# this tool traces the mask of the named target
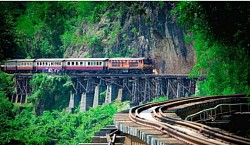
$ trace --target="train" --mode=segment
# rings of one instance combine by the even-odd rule
[[[154,67],[152,59],[142,57],[138,58],[51,58],[29,59],[18,59],[6,60],[5,64],[1,65],[1,70],[8,73],[36,73],[40,72],[59,73],[82,73],[86,72],[91,73],[110,73],[114,74],[114,73],[118,74],[122,73],[122,74],[126,73],[145,74],[152,74]]]

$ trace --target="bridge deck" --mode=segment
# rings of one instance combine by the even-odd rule
[[[129,134],[135,137],[137,137],[148,144],[157,145],[155,144],[170,145],[181,145],[185,144],[185,143],[178,140],[157,130],[149,127],[143,126],[140,125],[133,122],[129,119],[129,113],[116,113],[114,117],[114,121],[115,125],[118,129],[126,134]],[[125,141],[126,143],[126,138]]]

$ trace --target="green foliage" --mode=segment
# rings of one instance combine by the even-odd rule
[[[54,3],[44,2],[31,2],[24,5],[26,6],[24,14],[20,15],[17,19],[16,26],[16,34],[19,36],[16,38],[16,42],[23,50],[27,55],[26,57],[32,58],[51,57],[62,57],[63,53],[62,48],[61,50],[62,43],[60,39],[60,35],[62,35],[64,31],[64,26],[65,20],[64,16],[67,11],[64,11],[62,6],[63,4],[58,2]]]
[[[237,35],[239,31],[245,29],[244,24],[240,21],[235,21],[232,23],[226,23],[222,22],[218,15],[235,15],[239,12],[236,12],[231,9],[228,9],[221,5],[222,3],[213,4],[211,3],[206,3],[206,6],[204,3],[192,2],[180,2],[172,11],[172,15],[177,21],[179,23],[187,28],[189,33],[184,37],[187,42],[194,42],[194,48],[196,51],[197,62],[189,75],[193,77],[202,75],[206,75],[206,80],[203,82],[198,82],[199,94],[197,95],[208,95],[229,94],[250,93],[248,80],[249,66],[249,58],[248,49],[244,43],[245,38],[243,38],[236,43],[228,42],[228,40],[234,39],[238,40],[244,35]],[[217,36],[221,36],[220,29],[224,29],[228,27],[232,27],[232,25],[242,25],[242,28],[237,26],[238,30],[233,31],[223,32],[223,40]],[[238,3],[234,5],[226,3],[229,7],[245,8],[240,4]],[[247,16],[246,9],[242,9],[241,17]],[[221,14],[221,11],[226,12]]]
[[[0,72],[0,98],[3,97],[7,97],[9,95],[13,94],[14,90],[14,89],[13,85],[14,87],[13,75],[8,74],[3,72]]]
[[[15,41],[16,34],[15,33],[15,18],[21,14],[22,10],[21,8],[23,5],[17,2],[18,3],[6,2],[0,2],[0,7],[1,11],[0,18],[0,26],[1,24],[0,31],[1,36],[0,43],[0,62],[6,59],[8,59],[14,57],[23,57],[23,55],[24,55],[22,51],[20,51]]]
[[[168,99],[169,98],[165,96],[161,96],[157,98],[155,98],[151,101],[150,102],[150,103],[154,103],[158,102],[167,101]]]
[[[88,111],[76,114],[71,114],[67,112],[60,112],[56,110],[50,111],[44,111],[43,115],[39,116],[35,116],[32,111],[25,108],[21,110],[16,110],[14,106],[8,100],[4,98],[0,98],[0,122],[0,127],[1,131],[0,134],[1,144],[59,144],[77,144],[81,142],[90,142],[94,132],[99,131],[100,129],[113,122],[112,116],[117,112],[118,108],[123,108],[122,105],[124,104],[111,104],[103,106],[99,106],[92,108]]]
[[[113,52],[109,52],[108,57],[112,58],[117,57],[122,57],[122,52],[115,53]]]
[[[30,82],[31,86],[33,86],[33,90],[32,94],[28,99],[35,107],[36,113],[38,114],[42,114],[43,110],[50,110],[57,109],[61,110],[67,106],[68,104],[71,88],[72,90],[72,83],[69,77],[67,76],[52,76],[45,74],[39,73],[41,74],[37,74],[33,75],[32,79]]]
[[[100,98],[100,102],[104,102],[105,100],[106,94],[106,90],[100,93],[100,97],[98,98]]]
[[[85,2],[79,2],[78,4],[77,11],[79,14],[79,18],[83,20],[84,21],[94,23],[100,20],[100,18],[102,14],[105,11],[106,7],[111,3],[107,2],[89,2],[91,1],[87,2],[87,1]]]
[[[132,55],[136,50],[136,48],[130,48],[132,49],[127,49],[127,51],[125,56],[128,57]]]
[[[137,30],[134,26],[131,31],[134,33],[138,32],[137,31]]]

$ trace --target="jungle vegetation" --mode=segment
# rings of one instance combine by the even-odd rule
[[[208,95],[250,93],[249,86],[249,33],[250,15],[249,2],[173,2],[172,18],[187,29],[186,41],[193,44],[193,46],[196,51],[197,62],[190,73],[190,77],[206,75],[206,80],[199,83],[199,95]],[[88,111],[80,113],[77,109],[72,115],[64,110],[67,105],[70,89],[71,91],[70,79],[66,76],[58,76],[50,77],[45,74],[40,74],[34,75],[31,84],[35,88],[29,100],[27,100],[31,103],[20,106],[12,103],[6,98],[14,92],[12,75],[0,73],[0,139],[2,144],[76,144],[80,142],[89,142],[91,137],[95,131],[104,126],[112,123],[112,116],[121,106],[121,104],[113,104],[92,108]],[[66,49],[70,45],[80,43],[86,43],[91,47],[98,47],[100,39],[96,36],[85,36],[79,39],[78,32],[82,23],[94,23],[99,22],[104,12],[108,10],[112,2],[0,2],[1,13],[0,18],[0,62],[12,58],[36,58],[63,57]],[[113,32],[105,31],[105,34],[116,35],[118,30],[115,28]],[[110,54],[110,56],[120,56],[120,54]],[[128,5],[139,5],[132,2]],[[109,43],[113,44],[113,38]],[[136,33],[136,28],[132,30]],[[119,23],[116,23],[118,29]],[[110,17],[113,13],[109,13]]]
[[[208,95],[231,94],[250,94],[249,81],[249,77],[250,45],[249,41],[250,23],[250,10],[248,7],[250,3],[246,2],[179,2],[172,11],[172,17],[181,25],[187,28],[187,34],[185,38],[187,42],[192,43],[196,52],[197,62],[191,71],[190,76],[198,76],[205,75],[207,80],[198,83],[200,96]]]
[[[13,82],[12,75],[0,73],[0,136],[1,144],[73,144],[77,144],[81,142],[90,142],[93,135],[101,128],[113,123],[113,115],[119,110],[123,109],[125,105],[124,103],[114,103],[106,105],[94,107],[85,112],[79,112],[78,108],[72,114],[64,109],[68,106],[69,98],[69,92],[71,88],[70,81],[67,76],[50,76],[46,74],[38,74],[34,75],[30,83],[34,86],[33,95],[28,99],[28,103],[20,105],[21,104],[13,104],[6,98],[13,93]],[[50,90],[47,90],[49,86]]]

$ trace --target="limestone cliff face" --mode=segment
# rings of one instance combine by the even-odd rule
[[[66,57],[118,57],[116,56],[125,57],[147,57],[153,59],[158,73],[161,74],[188,74],[195,62],[195,53],[191,45],[186,43],[184,40],[185,30],[178,25],[170,16],[170,11],[173,6],[173,3],[167,2],[115,2],[108,8],[101,18],[100,22],[93,24],[82,24],[81,30],[78,32],[79,36],[83,36],[85,39],[82,44],[78,44],[70,47],[67,50]]]

